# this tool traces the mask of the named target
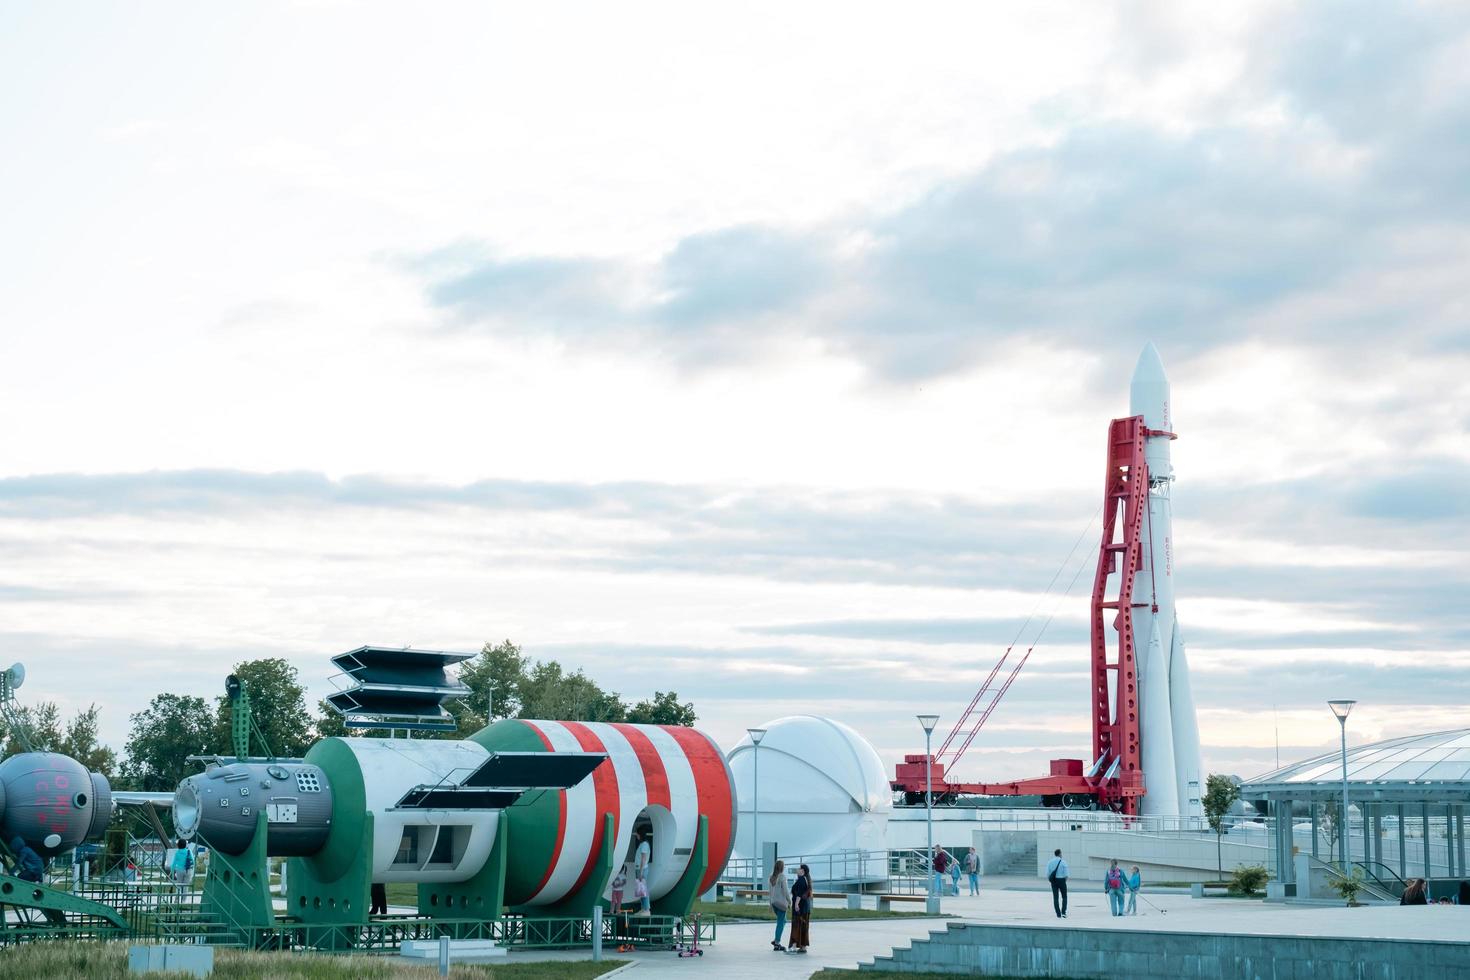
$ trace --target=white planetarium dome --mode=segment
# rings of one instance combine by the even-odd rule
[[[759,786],[756,792],[757,751],[748,735],[728,755],[740,805],[735,852],[741,857],[753,857],[757,803],[760,840],[777,844],[781,856],[825,854],[846,850],[882,850],[893,797],[880,758],[870,743],[851,727],[829,718],[800,714],[776,719],[760,725],[767,731],[759,746]]]

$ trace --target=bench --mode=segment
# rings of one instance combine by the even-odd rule
[[[891,902],[909,902],[926,903],[928,897],[924,895],[879,894],[877,898],[877,911],[882,912],[892,911]]]

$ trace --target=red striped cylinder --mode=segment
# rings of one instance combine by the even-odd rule
[[[613,814],[614,868],[634,857],[634,828],[645,820],[652,834],[649,893],[655,899],[671,891],[687,869],[700,815],[709,817],[708,867],[699,885],[699,894],[711,887],[726,865],[733,841],[736,813],[733,777],[717,744],[702,732],[687,727],[504,719],[472,736],[489,751],[585,751],[606,753],[608,757],[590,776],[569,790],[528,795],[505,812],[511,842],[506,891],[508,905],[548,905],[561,901],[588,884],[603,845],[603,814]],[[606,897],[610,876],[595,885]]]

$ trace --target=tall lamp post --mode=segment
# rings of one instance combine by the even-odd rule
[[[759,746],[768,730],[761,728],[752,728],[747,730],[753,745],[754,762],[753,787],[753,835],[754,839],[753,878],[753,889],[760,890],[762,877],[761,866],[762,851],[759,833],[759,787],[758,774]]]
[[[1347,752],[1345,731],[1346,721],[1356,701],[1349,699],[1328,700],[1328,705],[1339,722],[1341,731],[1342,793],[1341,817],[1338,830],[1340,859],[1343,871],[1346,875],[1349,866],[1348,819],[1349,794],[1348,785]]]
[[[932,772],[933,768],[932,749],[932,732],[938,721],[939,716],[935,714],[920,714],[917,718],[925,733],[926,790],[925,795],[926,823],[926,860],[930,863],[927,877],[929,882],[926,911],[931,914],[938,914],[941,897],[934,892],[935,873],[933,867],[932,792]]]

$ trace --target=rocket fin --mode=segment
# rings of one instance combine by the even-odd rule
[[[1156,622],[1151,629],[1142,675],[1141,762],[1145,780],[1145,794],[1142,800],[1142,814],[1174,816],[1179,814],[1178,778],[1174,758],[1174,738],[1170,699],[1170,682],[1163,649]]]

